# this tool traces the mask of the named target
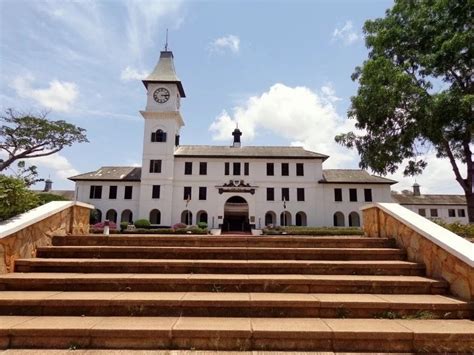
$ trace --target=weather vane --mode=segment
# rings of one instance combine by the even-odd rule
[[[165,51],[168,51],[168,29],[166,29],[166,38],[165,47]]]

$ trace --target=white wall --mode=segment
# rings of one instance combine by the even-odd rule
[[[402,206],[418,214],[419,214],[419,209],[425,209],[425,217],[429,219],[439,219],[449,223],[459,222],[464,224],[468,224],[469,222],[467,214],[467,205],[407,205],[403,204]],[[438,217],[432,217],[430,209],[437,209]],[[449,217],[448,209],[455,209],[455,217]],[[460,217],[458,210],[463,209],[466,217]]]

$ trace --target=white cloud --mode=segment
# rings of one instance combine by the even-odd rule
[[[332,35],[332,40],[335,41],[339,41],[343,43],[344,45],[348,45],[352,44],[361,38],[361,36],[353,29],[353,25],[351,21],[345,21],[347,22],[343,26],[339,28],[335,28]]]
[[[129,66],[126,67],[126,68],[122,70],[120,77],[121,80],[124,81],[139,80],[143,80],[149,74],[146,70],[140,71],[138,70]]]
[[[43,107],[57,111],[67,112],[72,110],[73,106],[79,95],[79,90],[76,84],[72,82],[67,82],[56,80],[57,79],[51,81],[48,88],[38,89],[33,88],[34,76],[27,74],[29,75],[19,76],[14,79],[11,85],[15,90],[18,96],[34,100]]]
[[[224,51],[229,50],[233,53],[238,53],[240,49],[240,39],[238,36],[232,35],[227,35],[216,39],[210,43],[210,48],[211,52],[226,52]]]
[[[234,129],[237,122],[243,134],[242,139],[243,144],[249,145],[259,136],[267,132],[288,140],[292,146],[302,146],[310,150],[331,156],[324,164],[324,168],[358,168],[359,158],[356,150],[350,150],[336,143],[333,138],[338,134],[356,130],[354,126],[354,120],[349,120],[337,114],[335,104],[340,100],[331,84],[326,84],[317,93],[305,87],[291,87],[281,84],[274,84],[269,90],[260,95],[250,97],[246,101],[229,112],[224,110],[216,118],[209,128],[214,140],[231,143],[232,139],[231,133]],[[455,179],[448,159],[437,159],[432,152],[427,156],[428,166],[423,175],[416,177],[417,182],[422,186],[422,193],[452,193],[459,194],[463,193]],[[391,188],[398,191],[410,188],[416,180],[412,177],[402,177],[402,166],[397,173],[388,177],[400,182]],[[460,171],[466,171],[464,166]]]
[[[345,119],[337,114],[334,102],[338,99],[330,85],[324,86],[319,93],[313,91],[305,87],[290,87],[279,83],[273,85],[268,91],[259,96],[250,97],[243,105],[234,108],[231,115],[225,110],[216,118],[209,128],[213,135],[214,140],[231,141],[231,133],[237,122],[242,131],[244,144],[253,141],[260,130],[266,131],[289,140],[294,145],[301,145],[308,149],[332,156],[324,166],[329,167],[347,167],[348,163],[355,161],[357,157],[355,152],[350,151],[335,143],[334,138],[336,134],[354,129],[353,122]]]

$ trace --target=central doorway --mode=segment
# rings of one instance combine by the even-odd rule
[[[222,231],[227,232],[250,232],[249,215],[249,207],[247,201],[243,198],[239,196],[233,196],[227,200],[224,206],[224,218],[222,227]]]

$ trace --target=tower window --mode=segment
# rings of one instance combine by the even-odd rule
[[[117,197],[117,186],[110,186],[109,189],[109,199],[116,199]]]
[[[229,162],[225,162],[225,170],[224,174],[227,175],[231,174],[230,173],[230,164]]]
[[[132,199],[133,187],[134,186],[125,186],[124,197],[124,199]]]
[[[184,190],[183,199],[185,200],[189,200],[187,199],[191,200],[192,192],[192,188],[188,186],[186,186],[185,188],[184,186]]]
[[[199,165],[199,175],[207,175],[207,162],[200,162]]]
[[[155,132],[152,132],[151,137],[151,142],[166,142],[167,134],[163,130],[159,129]]]
[[[91,185],[90,188],[90,199],[101,199],[102,191],[102,186],[95,185]]]
[[[282,163],[281,166],[281,175],[284,176],[289,176],[289,164],[287,163]]]
[[[155,199],[159,199],[160,197],[160,185],[153,185],[152,190],[152,198]]]
[[[305,201],[305,189],[303,188],[297,188],[297,201]]]
[[[152,173],[161,173],[162,163],[162,161],[160,160],[150,160],[150,167],[149,172]]]
[[[185,162],[185,169],[184,174],[187,175],[192,175],[192,162]]]
[[[282,188],[281,191],[282,196],[282,200],[287,201],[291,200],[290,199],[289,190],[289,188]]]
[[[274,201],[274,188],[267,188],[267,201]]]
[[[272,163],[267,163],[266,167],[267,175],[268,176],[273,176],[274,174],[274,164]]]
[[[304,164],[302,163],[296,163],[296,175],[299,176],[304,176]]]
[[[234,162],[233,165],[233,175],[241,175],[241,164],[238,162]]]
[[[246,162],[244,164],[244,175],[247,176],[249,175],[249,164],[250,163]]]
[[[207,198],[207,188],[205,187],[199,187],[199,200],[206,200]]]
[[[342,189],[340,188],[335,188],[334,191],[334,200],[337,202],[341,202],[343,200],[342,197]]]

